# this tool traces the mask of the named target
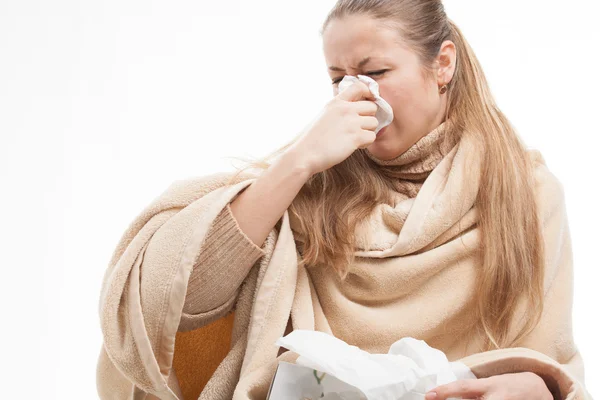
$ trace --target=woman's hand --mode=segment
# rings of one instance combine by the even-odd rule
[[[300,139],[285,152],[293,152],[296,159],[305,164],[308,170],[313,174],[323,171],[343,161],[359,148],[368,147],[376,138],[375,131],[378,125],[378,121],[376,117],[377,107],[374,97],[369,88],[364,82],[359,81],[354,83],[327,103],[319,115],[304,130]]]
[[[534,373],[528,372],[515,373],[492,376],[487,378],[459,380],[445,385],[439,386],[426,394],[425,400],[445,400],[449,398],[493,400],[552,400],[553,397],[542,378]]]

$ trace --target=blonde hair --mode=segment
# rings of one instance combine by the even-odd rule
[[[480,187],[475,205],[478,209],[481,242],[478,254],[481,266],[474,296],[477,311],[475,327],[484,337],[484,350],[511,346],[533,329],[538,322],[542,312],[544,251],[534,194],[533,169],[525,148],[512,125],[496,105],[479,62],[460,30],[446,15],[443,5],[440,0],[339,0],[330,12],[323,24],[322,34],[331,20],[350,15],[366,15],[396,29],[403,41],[419,56],[425,77],[433,72],[431,68],[443,41],[449,40],[455,44],[457,51],[457,65],[452,81],[448,84],[446,118],[452,121],[453,129],[446,134],[459,137],[467,132],[474,132],[484,154],[485,161],[481,173]],[[332,267],[343,277],[354,258],[354,234],[357,224],[369,215],[376,205],[383,202],[389,203],[390,181],[367,155],[363,149],[359,149],[340,164],[310,177],[288,209],[300,226],[302,264],[307,266],[326,265]],[[523,323],[516,335],[511,335],[512,314],[522,298],[527,302]],[[251,163],[239,172],[249,168],[267,169],[270,165],[268,159],[283,152],[297,140],[299,135],[289,143],[262,159]]]

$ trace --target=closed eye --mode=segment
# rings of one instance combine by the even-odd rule
[[[365,73],[365,75],[381,76],[382,75],[389,70],[380,70],[378,71],[374,71]],[[332,81],[332,84],[336,84],[340,82],[343,78],[342,76],[342,78],[338,78]]]
[[[366,75],[377,75],[377,76],[381,75],[386,72],[388,71],[386,70],[378,70],[380,71],[375,71],[366,73]]]

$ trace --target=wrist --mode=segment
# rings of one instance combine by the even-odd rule
[[[295,176],[306,181],[314,174],[314,170],[309,160],[301,154],[291,149],[281,155],[280,159],[277,162],[278,165],[285,170],[289,171]]]
[[[533,372],[527,371],[529,372],[523,372],[523,374],[529,376],[532,381],[536,382],[535,386],[540,395],[543,393],[545,397],[544,398],[549,400],[553,400],[555,397],[554,393],[541,376]]]

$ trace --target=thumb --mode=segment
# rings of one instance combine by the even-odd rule
[[[364,99],[369,100],[375,100],[374,96],[367,85],[361,81],[356,81],[351,85],[337,95],[337,98],[343,100],[352,102],[362,100]]]

